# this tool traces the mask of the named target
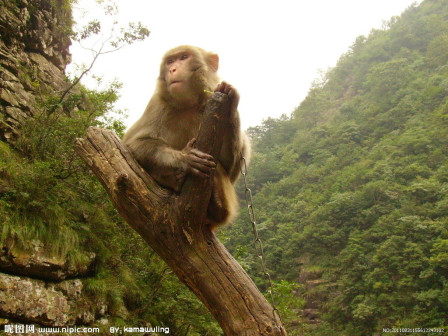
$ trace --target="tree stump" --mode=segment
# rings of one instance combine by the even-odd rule
[[[206,213],[211,194],[211,178],[187,177],[180,193],[177,194],[158,185],[139,165],[112,131],[92,127],[87,130],[86,138],[76,140],[75,147],[77,152],[103,184],[116,208],[129,225],[136,230],[151,247],[168,265],[183,283],[187,285],[201,300],[211,312],[227,336],[287,336],[286,332],[271,306],[260,292],[247,274],[226,249],[210,229]],[[222,134],[228,126],[229,116],[229,107],[227,95],[217,92],[210,97],[206,107],[196,145],[197,149],[216,157],[222,143]]]

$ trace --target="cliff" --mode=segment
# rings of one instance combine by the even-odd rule
[[[71,42],[68,33],[71,29],[71,12],[68,1],[34,0],[20,0],[16,1],[0,0],[0,119],[0,135],[4,140],[12,141],[17,133],[21,122],[33,115],[35,103],[35,96],[48,90],[59,91],[66,85],[64,70],[70,59],[69,47]]]
[[[24,121],[35,116],[35,110],[39,103],[38,97],[46,93],[56,93],[66,88],[68,82],[63,71],[70,60],[69,46],[71,42],[68,36],[71,30],[71,10],[68,1],[36,0],[0,0],[0,137],[4,141],[14,145]],[[85,284],[80,280],[93,274],[95,254],[90,252],[84,256],[84,261],[76,264],[70,263],[67,259],[55,254],[39,241],[31,241],[25,250],[17,248],[14,240],[6,240],[0,248],[0,325],[17,322],[50,326],[57,326],[78,324],[85,325],[90,324],[105,315],[107,307],[104,303],[95,301],[85,294]],[[7,219],[0,210],[0,232],[2,232]],[[0,197],[10,190],[0,184]]]

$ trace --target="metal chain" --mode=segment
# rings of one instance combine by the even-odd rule
[[[245,197],[248,210],[249,217],[252,227],[254,238],[254,243],[257,255],[260,260],[261,266],[265,281],[265,286],[268,293],[269,293],[271,304],[273,308],[273,313],[274,319],[277,323],[277,327],[281,329],[283,324],[279,313],[278,309],[275,304],[273,287],[270,275],[266,269],[263,245],[258,233],[254,209],[251,189],[248,187],[247,176],[248,173],[246,159],[242,155],[240,163],[241,173],[242,174],[245,188]]]

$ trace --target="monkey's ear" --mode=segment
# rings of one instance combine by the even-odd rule
[[[212,71],[217,72],[219,65],[219,56],[216,54],[209,54],[208,59],[208,64]]]

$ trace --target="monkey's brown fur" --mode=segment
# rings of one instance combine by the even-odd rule
[[[187,174],[207,176],[215,169],[212,194],[207,214],[213,228],[231,222],[236,214],[238,207],[237,198],[233,185],[239,176],[241,154],[249,160],[250,146],[247,136],[241,131],[238,110],[239,95],[233,87],[224,82],[220,83],[217,73],[219,61],[218,55],[206,51],[200,48],[189,46],[181,46],[168,51],[163,58],[156,89],[142,116],[124,135],[123,140],[143,168],[162,185],[179,192]],[[228,131],[223,140],[223,145],[219,156],[215,159],[193,147],[199,130],[201,120],[208,94],[203,90],[227,93],[231,102],[230,121],[228,127]]]

